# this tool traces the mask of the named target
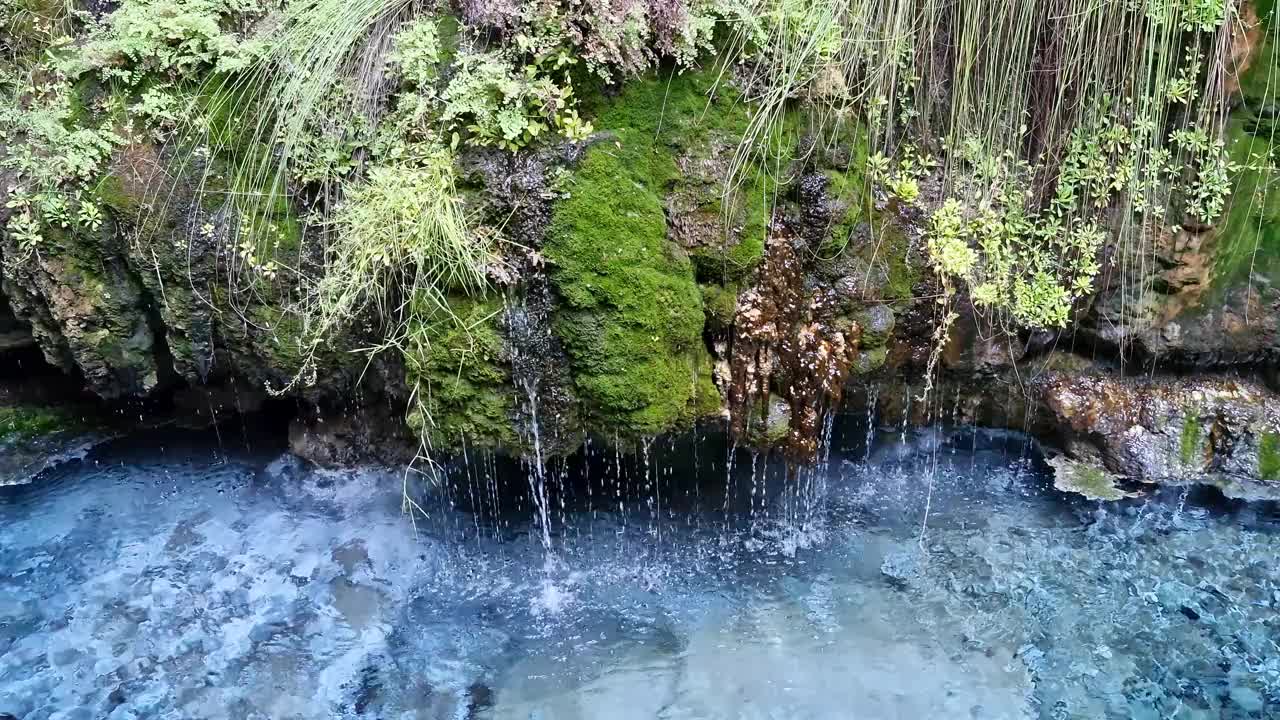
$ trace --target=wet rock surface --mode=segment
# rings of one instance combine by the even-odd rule
[[[1223,277],[1224,269],[1215,266],[1215,251],[1230,239],[1218,237],[1230,229],[1218,231],[1169,233],[1156,238],[1153,263],[1131,259],[1117,263],[1103,278],[1099,292],[1084,319],[1079,337],[1115,352],[1125,351],[1147,366],[1159,365],[1186,369],[1236,367],[1262,367],[1280,362],[1280,286],[1275,283],[1275,260],[1267,256],[1267,249],[1258,247],[1251,271],[1236,277]]]
[[[733,431],[741,437],[778,435],[771,427],[754,433],[755,425],[777,425],[775,409],[769,404],[773,391],[786,401],[788,430],[780,446],[798,462],[811,462],[816,458],[823,424],[831,408],[839,404],[846,381],[858,356],[862,329],[854,320],[838,315],[838,304],[830,290],[805,291],[797,246],[801,239],[780,231],[770,240],[757,285],[740,296],[730,357],[731,383],[727,391]]]
[[[289,424],[289,449],[297,456],[322,467],[338,468],[364,464],[379,464],[387,466],[403,467],[413,462],[418,452],[418,440],[412,436],[396,414],[371,408],[349,408],[330,412],[316,411],[294,418]]]
[[[1076,460],[1097,462],[1108,470],[1136,482],[1182,485],[1200,483],[1214,486],[1230,497],[1280,500],[1280,396],[1260,384],[1231,378],[1142,378],[1122,379],[1106,375],[1049,373],[1036,384],[1044,405],[1058,424],[1068,453]]]
[[[499,227],[510,245],[487,272],[498,290],[486,299],[459,298],[457,312],[502,301],[494,326],[504,346],[484,372],[500,378],[441,412],[439,427],[459,428],[527,455],[535,417],[546,453],[569,454],[587,435],[640,437],[687,429],[699,418],[751,414],[768,424],[768,398],[786,398],[795,432],[780,440],[798,460],[810,459],[827,410],[840,405],[844,388],[870,380],[921,386],[941,317],[921,241],[925,209],[885,197],[865,176],[867,146],[854,127],[823,148],[802,131],[793,139],[804,152],[773,182],[748,167],[736,192],[722,192],[749,115],[732,87],[703,72],[668,81],[650,76],[602,99],[601,130],[588,141],[517,153],[468,149],[458,163],[461,191],[487,233]],[[236,220],[215,192],[201,198],[196,187],[205,162],[136,138],[116,150],[98,194],[109,216],[98,234],[51,238],[57,246],[26,263],[6,263],[0,288],[0,358],[38,346],[47,361],[100,397],[128,402],[144,396],[191,405],[223,405],[221,398],[283,395],[299,402],[299,427],[319,428],[314,419],[351,405],[378,410],[377,427],[402,435],[412,390],[394,368],[372,376],[352,348],[378,345],[383,327],[366,315],[353,320],[354,332],[327,339],[309,364],[297,287],[284,278],[249,278],[237,271]],[[1106,258],[1097,293],[1070,332],[1006,334],[963,304],[942,349],[940,368],[974,387],[996,381],[1013,405],[1033,407],[1041,399],[1015,376],[1056,346],[1092,359],[1102,356],[1124,371],[1201,372],[1228,367],[1280,387],[1280,296],[1274,252],[1232,221],[1219,228],[1199,226],[1156,234],[1149,246]],[[276,212],[289,261],[308,273],[320,270],[321,243],[308,241],[297,217],[322,199],[300,192],[296,205]],[[313,458],[380,459],[372,443],[341,429],[319,445],[302,440],[299,449]],[[1244,468],[1187,472],[1125,461],[1123,474],[1150,478],[1245,477]],[[1259,237],[1272,216],[1262,207],[1247,217]],[[471,382],[459,363],[436,373]],[[450,432],[445,450],[459,450],[464,432]],[[1255,126],[1268,113],[1244,103]],[[549,237],[556,216],[576,217]],[[581,167],[611,159],[587,178]]]

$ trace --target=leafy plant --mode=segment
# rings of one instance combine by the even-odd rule
[[[97,71],[103,78],[135,84],[147,77],[156,75],[174,80],[211,68],[219,74],[247,69],[254,61],[263,46],[247,35],[248,24],[262,13],[263,7],[255,0],[130,0],[90,29],[88,41],[77,55],[68,59],[68,67],[75,69],[77,65]],[[229,26],[238,26],[243,32],[224,29]]]
[[[393,47],[389,60],[399,72],[404,82],[422,92],[430,92],[439,75],[441,55],[441,41],[438,25],[434,18],[428,17],[418,19],[408,24],[394,36],[392,43]]]
[[[575,61],[563,51],[517,70],[503,52],[463,53],[459,58],[456,73],[444,91],[442,120],[455,132],[454,145],[461,139],[460,132],[465,132],[470,143],[497,146],[514,151],[526,146],[553,130],[565,130],[574,140],[591,133],[590,124],[581,122],[573,105],[573,88],[564,72],[561,83],[554,80],[550,73],[564,70]]]
[[[29,254],[39,251],[50,229],[96,231],[101,225],[101,212],[86,197],[87,184],[101,173],[114,147],[123,142],[121,138],[105,126],[97,127],[78,127],[74,91],[69,83],[56,81],[39,88],[26,84],[0,87],[0,143],[7,151],[0,159],[0,167],[11,171],[18,185],[9,189],[7,207],[13,211],[5,229],[17,243],[21,255],[6,258],[7,262],[22,262]]]

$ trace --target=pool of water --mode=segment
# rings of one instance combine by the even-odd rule
[[[526,720],[682,718],[1280,718],[1280,520],[1273,506],[1237,505],[1175,492],[1104,506],[1054,492],[1034,448],[1022,436],[960,429],[871,432],[849,420],[835,427],[825,464],[800,474],[725,445],[715,434],[657,442],[625,454],[600,447],[569,463],[527,467],[474,452],[443,467],[444,479],[373,470],[336,472],[309,469],[266,438],[252,443],[223,434],[153,434],[118,441],[46,472],[30,485],[0,488],[0,710],[22,718],[506,718]]]

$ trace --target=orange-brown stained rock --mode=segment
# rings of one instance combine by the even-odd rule
[[[1263,24],[1257,15],[1253,0],[1245,0],[1238,9],[1238,18],[1230,23],[1229,54],[1226,64],[1225,88],[1229,96],[1240,90],[1240,81],[1256,59],[1263,40]]]
[[[786,402],[790,411],[788,432],[782,448],[787,457],[796,462],[810,462],[816,457],[824,416],[840,399],[846,381],[858,353],[860,329],[854,322],[833,317],[837,303],[832,290],[824,287],[807,293],[803,284],[802,263],[795,248],[795,236],[782,226],[774,226],[771,231],[756,286],[739,297],[731,353],[731,381],[728,393],[732,432],[738,437],[746,437],[753,423],[767,417],[770,392],[777,392]]]

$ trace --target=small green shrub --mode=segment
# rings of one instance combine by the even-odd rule
[[[389,59],[400,74],[403,81],[419,91],[430,91],[439,77],[441,54],[441,41],[438,23],[434,17],[428,16],[409,23],[393,37],[393,49]]]
[[[0,143],[8,150],[0,159],[0,167],[12,171],[17,182],[11,189],[6,206],[13,211],[5,228],[19,248],[19,255],[6,257],[6,263],[21,262],[32,253],[41,251],[51,230],[97,232],[104,218],[88,190],[88,182],[100,175],[111,153],[124,140],[106,126],[84,127],[77,124],[77,107],[74,88],[67,82],[54,82],[40,90],[28,85],[0,86]]]
[[[397,162],[371,167],[364,181],[348,188],[347,195],[330,218],[331,241],[327,249],[325,270],[316,287],[311,317],[317,341],[370,307],[394,327],[402,318],[395,298],[404,294],[447,307],[446,294],[451,291],[474,292],[483,288],[490,251],[483,236],[472,231],[453,187],[455,175],[452,154],[440,147],[421,146]]]
[[[132,86],[153,75],[175,80],[211,69],[215,72],[226,73],[244,70],[256,60],[263,45],[247,35],[248,23],[263,13],[263,6],[256,0],[128,0],[90,31],[88,41],[76,58],[69,59],[68,67],[95,71],[107,80],[118,80]],[[239,27],[241,32],[226,29]]]
[[[462,53],[458,59],[455,74],[442,94],[443,106],[442,120],[454,131],[455,146],[465,131],[467,141],[481,146],[498,146],[514,151],[527,146],[542,136],[558,132],[570,139],[583,139],[592,132],[591,124],[580,119],[574,106],[575,100],[567,71],[573,60],[566,51],[562,50],[553,56],[537,58],[521,67],[513,63],[508,53],[497,51]]]

